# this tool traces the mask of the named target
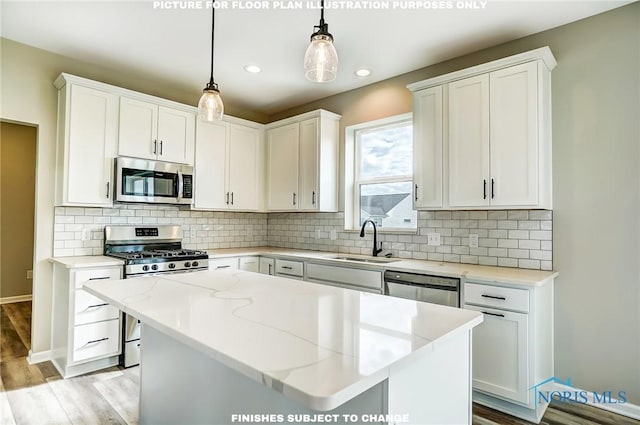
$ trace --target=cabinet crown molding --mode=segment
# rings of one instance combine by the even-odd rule
[[[537,61],[541,61],[549,71],[553,70],[557,64],[557,62],[548,45],[540,48],[499,59],[471,67],[427,79],[406,85],[408,89],[413,92],[461,79],[498,70],[504,68],[528,62]]]
[[[312,118],[318,117],[326,119],[341,120],[341,115],[322,109],[318,109],[312,111],[290,117],[286,118],[266,124],[266,128],[267,130],[296,122],[299,122],[307,119]]]

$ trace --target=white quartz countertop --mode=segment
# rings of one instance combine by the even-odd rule
[[[392,262],[374,263],[338,259],[335,257],[356,257],[367,258],[366,256],[329,252],[269,247],[256,247],[252,248],[237,248],[208,250],[210,259],[238,256],[265,256],[275,258],[287,258],[339,266],[362,268],[377,270],[389,270],[428,274],[440,276],[456,277],[477,282],[488,283],[492,282],[517,286],[535,287],[544,285],[557,276],[559,272],[553,271],[546,271],[456,263],[394,258]]]
[[[85,289],[154,328],[183,343],[206,354],[250,378],[314,410],[331,410],[386,379],[391,365],[408,361],[438,348],[438,342],[454,334],[468,330],[482,322],[482,315],[478,312],[310,283],[238,270],[216,270],[125,280],[105,280],[86,283]]]
[[[102,256],[73,256],[69,257],[51,257],[49,261],[60,264],[68,268],[83,268],[100,267],[119,266],[123,266],[124,262],[123,261],[112,257]]]

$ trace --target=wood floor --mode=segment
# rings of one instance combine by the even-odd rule
[[[50,361],[30,366],[27,359],[30,343],[31,301],[0,305],[0,425],[38,425],[81,424],[92,425],[115,424],[138,424],[138,411],[139,367],[123,369],[117,367],[65,380],[61,377]],[[547,410],[541,424],[552,425],[640,425],[640,421],[634,420],[589,406],[564,403],[553,403]],[[529,425],[530,423],[478,405],[473,405],[473,425]]]

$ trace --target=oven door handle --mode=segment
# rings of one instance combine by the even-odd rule
[[[183,188],[184,184],[182,171],[178,170],[177,175],[177,202],[181,202],[183,195]]]

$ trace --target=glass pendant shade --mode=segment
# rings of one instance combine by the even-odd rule
[[[329,34],[316,33],[311,38],[311,42],[306,51],[304,59],[304,64],[305,76],[308,80],[316,82],[329,82],[335,79],[337,75],[338,63],[338,56],[335,48],[333,44],[333,37]]]
[[[203,94],[200,99],[198,105],[198,116],[201,120],[209,122],[217,121],[222,119],[224,112],[224,106],[219,91],[215,88],[208,87],[203,90]]]

